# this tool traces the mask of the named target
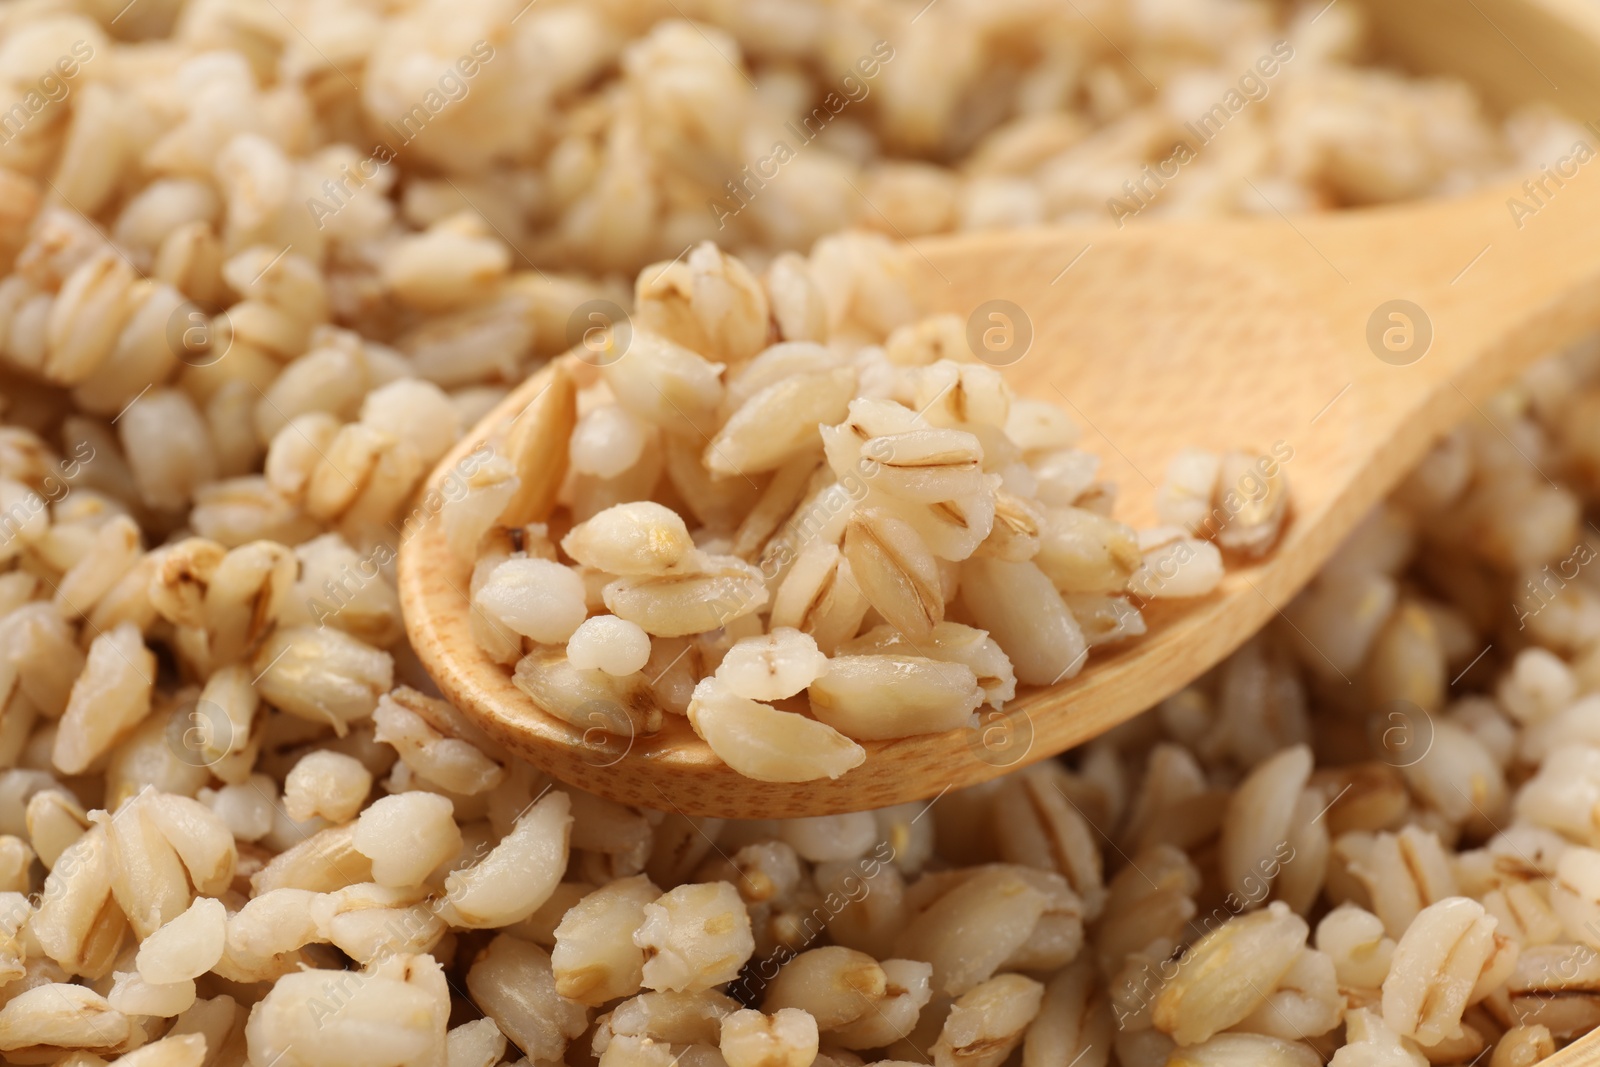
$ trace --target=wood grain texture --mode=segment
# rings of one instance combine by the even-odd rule
[[[401,548],[400,591],[411,644],[442,690],[509,750],[577,786],[620,801],[695,815],[787,817],[871,808],[934,796],[1063,751],[1146,709],[1219,661],[1268,621],[1311,576],[1364,513],[1394,487],[1431,444],[1531,359],[1600,325],[1600,165],[1584,169],[1520,227],[1507,208],[1508,188],[1446,202],[1290,219],[1271,213],[1246,219],[952,236],[915,242],[920,286],[929,308],[966,315],[990,297],[1015,302],[1034,327],[1032,347],[1005,373],[1019,393],[1066,405],[1085,428],[1084,445],[1104,457],[1103,475],[1119,485],[1118,515],[1141,525],[1153,520],[1153,492],[1171,455],[1182,446],[1286,448],[1296,510],[1281,545],[1265,562],[1231,570],[1219,591],[1203,600],[1154,605],[1147,637],[1124,649],[1096,654],[1078,679],[1018,696],[1002,726],[1031,741],[995,752],[972,730],[868,744],[868,763],[837,781],[784,785],[744,780],[719,763],[676,716],[660,734],[616,745],[559,722],[533,705],[472,643],[467,620],[468,567],[447,552],[438,522],[427,523]],[[1422,307],[1435,334],[1426,356],[1406,367],[1382,362],[1367,345],[1368,320],[1379,305],[1398,297]],[[497,424],[516,415],[543,386],[538,375],[521,386],[442,461],[432,478],[435,485]],[[1561,26],[1565,0],[1475,0],[1489,17]],[[1580,26],[1550,48],[1569,50],[1576,39],[1600,56],[1600,34]],[[1435,17],[1433,0],[1407,0],[1417,13],[1410,32]]]

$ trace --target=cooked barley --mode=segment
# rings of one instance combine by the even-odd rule
[[[727,882],[679,885],[643,907],[644,920],[633,934],[633,942],[644,951],[643,982],[651,989],[677,992],[706,990],[734,979],[754,948],[749,919],[735,889]]]
[[[161,985],[195,979],[213,968],[223,955],[227,914],[221,902],[210,898],[198,897],[184,913],[171,920],[148,936],[139,946],[136,965],[140,976],[147,983]]]
[[[1476,901],[1451,896],[1426,907],[1408,927],[1396,945],[1383,987],[1383,1021],[1396,1032],[1428,1045],[1461,1035],[1460,1015],[1495,957],[1502,954],[1493,920]],[[1510,958],[1515,958],[1514,946],[1510,946]],[[1502,977],[1487,987],[1500,984]]]
[[[783,711],[739,695],[720,679],[712,676],[696,684],[686,713],[695,731],[722,760],[745,776],[765,781],[808,781],[825,777],[833,779],[865,762],[865,750],[830,725],[791,712]]]
[[[662,707],[642,671],[619,677],[598,669],[581,669],[572,664],[560,649],[540,649],[518,660],[513,675],[513,682],[542,708],[581,731],[597,729],[618,737],[636,737],[656,732],[661,726]]]
[[[811,636],[791,628],[774,628],[768,635],[741,639],[725,654],[716,671],[716,677],[738,696],[764,701],[774,701],[793,696],[810,686],[829,669],[829,661]]]
[[[769,1016],[750,1009],[731,1012],[721,1020],[720,1051],[730,1067],[809,1067],[817,1057],[819,1039],[817,1022],[804,1011],[792,1008],[781,1008]]]
[[[1034,562],[1010,563],[996,559],[972,558],[962,565],[962,599],[977,625],[990,634],[1011,659],[1017,680],[1026,684],[1049,685],[1074,676],[1082,669],[1088,649],[1081,629],[1044,571]]]
[[[1038,982],[1020,975],[1006,974],[991,979],[973,988],[954,1001],[938,1038],[930,1051],[936,1067],[960,1067],[965,1064],[980,1067],[998,1067],[1021,1041],[1028,1026],[1039,1012],[1044,990]]]
[[[482,613],[492,623],[540,643],[559,644],[566,642],[583,622],[586,612],[583,582],[571,569],[547,560],[512,557],[493,568],[484,584],[472,593],[473,611]]]
[[[732,556],[703,555],[693,573],[640,578],[620,577],[604,586],[603,594],[605,605],[614,614],[641,627],[652,636],[673,637],[702,633],[722,628],[735,621],[753,614],[765,605],[769,598],[759,569]]]
[[[618,880],[588,894],[567,910],[555,930],[551,961],[558,994],[593,1007],[640,992],[644,980],[645,950],[634,942],[634,934],[645,921],[645,906],[660,898],[662,892],[644,875]]]
[[[439,911],[453,925],[478,929],[505,926],[529,917],[548,898],[566,867],[571,830],[570,801],[565,792],[551,792],[518,817],[512,830],[476,864],[448,875],[444,882],[445,895]]]
[[[812,712],[819,720],[857,740],[877,740],[956,729],[976,723],[971,713],[987,699],[972,670],[964,664],[920,657],[880,655],[838,656],[828,661],[826,674],[810,684],[808,691]]]

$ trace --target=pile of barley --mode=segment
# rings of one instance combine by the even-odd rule
[[[721,760],[746,777],[786,783],[838,777],[866,760],[860,742],[976,727],[978,706],[1001,709],[1022,685],[1054,685],[1077,675],[1092,648],[1138,637],[1146,628],[1136,600],[1205,596],[1222,578],[1222,546],[1253,557],[1270,550],[1288,513],[1288,484],[1275,457],[1189,450],[1176,459],[1159,510],[1172,524],[1138,532],[1108,516],[1114,493],[1096,479],[1098,457],[1074,448],[1077,427],[1050,403],[1015,398],[998,370],[973,361],[957,316],[939,316],[896,328],[882,345],[828,344],[826,305],[803,258],[781,255],[765,279],[706,243],[678,262],[650,266],[640,275],[631,323],[603,341],[555,361],[538,392],[441,511],[450,545],[472,564],[470,625],[479,644],[539,706],[583,731],[596,723],[629,739],[659,729],[662,711],[683,715]],[[888,270],[870,288],[896,291]]]
[[[738,332],[694,336],[698,313],[652,330],[729,368],[716,403],[753,398],[769,332],[855,375],[848,399],[971,371],[888,353],[941,339],[896,289],[889,238],[1048,220],[1330,207],[1445,192],[1562,155],[1570,127],[1533,112],[1491,125],[1462,86],[1366,68],[1357,5],[976,0],[367,3],[321,0],[15,0],[0,9],[0,1058],[8,1063],[327,1067],[523,1064],[624,1067],[847,1067],[892,1061],[967,1067],[1196,1064],[1527,1065],[1600,1022],[1600,589],[1583,508],[1600,493],[1600,377],[1592,351],[1549,362],[1440,447],[1277,625],[1192,688],[1081,752],[924,805],[777,824],[628,809],[557,784],[501,753],[431,690],[403,638],[392,565],[420,477],[513,383],[570,346],[572,313],[593,299],[629,302],[623,279],[657,261],[692,279],[727,271],[709,239],[751,265],[771,314],[756,350]],[[718,498],[704,462],[626,402],[604,407],[592,368],[578,366],[563,507],[592,523],[618,481],[649,462],[679,515],[718,505],[733,539],[760,502]],[[1045,505],[1103,523],[1103,493],[1065,494],[1085,462],[1041,413],[1041,447],[1001,419]],[[821,655],[785,637],[721,660],[772,701]],[[568,652],[587,671],[638,661],[639,634],[597,619]],[[1177,460],[1167,503],[1180,525],[1215,476],[1205,456]],[[691,552],[744,559],[719,540]]]

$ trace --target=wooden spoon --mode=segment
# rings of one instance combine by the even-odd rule
[[[804,816],[881,807],[967,786],[1082,743],[1153,705],[1220,661],[1277,614],[1367,511],[1390,491],[1442,433],[1479,412],[1478,405],[1531,359],[1600,327],[1600,168],[1600,161],[1583,166],[1534,204],[1521,187],[1500,188],[1449,201],[1291,218],[1269,208],[1250,218],[959,235],[915,242],[919,291],[928,309],[969,317],[1003,349],[994,356],[1018,393],[1063,405],[1085,429],[1082,445],[1103,457],[1102,476],[1119,485],[1118,516],[1139,526],[1154,523],[1153,494],[1171,455],[1184,446],[1285,450],[1295,512],[1282,541],[1264,561],[1231,569],[1218,591],[1202,600],[1154,602],[1146,636],[1117,650],[1098,649],[1078,678],[1024,693],[982,728],[869,743],[867,763],[837,780],[784,785],[752,781],[730,770],[674,715],[658,734],[619,739],[573,728],[542,711],[472,642],[468,618],[469,566],[447,551],[441,522],[423,522],[400,549],[399,588],[411,645],[442,691],[509,751],[579,787],[619,801],[689,814],[751,818]],[[525,381],[442,460],[429,482],[435,486],[495,429],[519,415],[545,385],[547,371]],[[1532,11],[1552,27],[1563,1],[1483,3],[1502,19]],[[1513,214],[1511,196],[1537,208]],[[1600,36],[1583,27],[1594,56]]]
[[[979,327],[1012,332],[1012,359],[1030,328],[1033,340],[1004,373],[1018,393],[1063,405],[1085,429],[1082,445],[1102,456],[1104,474],[1119,486],[1118,514],[1137,525],[1153,524],[1152,495],[1168,459],[1182,446],[1273,448],[1286,459],[1295,510],[1285,536],[1265,561],[1231,568],[1217,593],[1197,601],[1153,601],[1147,635],[1125,646],[1095,651],[1078,678],[1022,694],[984,728],[870,743],[867,763],[838,780],[776,785],[744,779],[721,763],[677,716],[659,734],[611,743],[542,713],[471,640],[466,595],[471,569],[445,546],[442,522],[423,523],[400,550],[400,591],[411,644],[442,690],[507,748],[566,781],[613,799],[707,816],[788,817],[881,807],[969,785],[1092,738],[1172,693],[1229,654],[1268,621],[1316,571],[1359,519],[1391,490],[1438,436],[1475,413],[1475,407],[1528,360],[1600,327],[1600,169],[1576,177],[1518,231],[1500,190],[1446,203],[1287,220],[1277,218],[963,236],[920,242],[921,291],[931,308],[967,315],[990,299],[1009,301]],[[549,381],[546,371],[523,383],[442,460],[435,485],[498,426],[519,415]]]

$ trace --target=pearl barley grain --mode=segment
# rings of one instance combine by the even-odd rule
[[[762,781],[809,781],[826,777],[834,779],[865,762],[865,749],[827,724],[736,695],[716,676],[703,680],[694,687],[687,712],[691,726],[717,755],[742,775]]]
[[[648,988],[678,992],[705,990],[734,979],[755,948],[749,917],[735,887],[727,882],[679,885],[644,907],[644,919],[633,935],[634,943],[644,950],[643,981]]]
[[[194,979],[210,970],[223,955],[227,914],[221,901],[203,897],[195,900],[189,908],[146,938],[138,948],[137,965],[140,977],[150,984],[163,985]]]
[[[598,669],[614,676],[627,676],[642,670],[649,659],[651,648],[649,635],[635,623],[610,615],[591,617],[579,625],[567,642],[567,657],[570,664],[577,669]]]
[[[395,887],[420,885],[430,872],[459,850],[463,838],[453,818],[454,807],[448,797],[429,792],[415,791],[380,798],[363,811],[356,823],[352,844],[354,849],[372,861],[372,879],[380,885]]]
[[[548,560],[532,558],[511,558],[496,566],[485,583],[473,596],[473,606],[494,622],[516,633],[542,643],[558,643],[567,640],[583,621],[586,614],[584,585],[581,578],[569,568]]]
[[[148,982],[136,971],[131,972],[113,971],[111,988],[106,994],[107,1001],[113,1009],[130,1016],[147,1016],[157,1018],[168,1018],[181,1015],[196,1003],[196,986],[193,979],[161,984]]]
[[[644,920],[644,907],[660,897],[660,890],[645,875],[618,880],[588,894],[568,909],[553,932],[552,967],[557,990],[562,996],[596,1008],[614,999],[639,993],[643,980],[644,950],[634,942],[633,934]]]
[[[365,801],[372,787],[372,775],[359,761],[350,756],[330,751],[316,751],[308,754],[297,762],[285,778],[283,798],[284,806],[291,819],[301,823],[318,815],[335,823],[343,823],[354,817]]]
[[[739,639],[724,656],[715,674],[736,694],[753,700],[774,701],[793,696],[807,688],[827,670],[828,658],[821,653],[814,638],[809,634],[788,627],[777,627],[766,635]]]
[[[800,1009],[782,1008],[769,1017],[758,1011],[746,1009],[725,1015],[721,1021],[720,1050],[729,1067],[809,1067],[817,1057],[819,1038],[816,1020]]]
[[[463,427],[448,394],[433,383],[414,379],[402,379],[373,390],[363,401],[359,418],[362,423],[409,441],[417,450],[424,465],[431,466],[443,455],[461,434]]]
[[[1600,1021],[1600,597],[1582,517],[1600,508],[1600,347],[1591,339],[1541,362],[1438,445],[1265,632],[1152,712],[1058,760],[1040,749],[983,784],[889,809],[785,820],[703,818],[583,793],[530,766],[427,684],[407,637],[393,558],[434,525],[472,601],[471,636],[533,701],[574,729],[640,738],[692,729],[736,773],[779,783],[843,776],[885,738],[958,725],[952,758],[985,757],[1014,699],[1155,626],[1309,515],[1286,502],[1281,442],[1218,440],[1171,456],[1151,530],[1129,524],[1101,436],[1083,437],[1054,390],[1019,396],[969,339],[965,314],[923,315],[908,237],[1084,219],[1172,128],[1171,101],[1128,72],[1162,71],[1195,115],[1247,66],[1280,88],[1254,102],[1229,165],[1162,194],[1179,215],[1248,210],[1261,187],[1306,211],[1467,191],[1586,135],[1553,109],[1490,110],[1465,83],[1354,64],[1389,44],[1348,4],[1307,19],[1291,0],[1195,5],[1106,0],[1115,46],[1060,4],[932,4],[907,35],[899,0],[692,4],[564,3],[293,1],[299,34],[257,33],[251,2],[136,3],[108,29],[106,3],[0,3],[0,82],[20,91],[54,68],[73,89],[6,142],[0,162],[0,1061],[82,1067],[491,1067],[1110,1067],[1531,1067]],[[748,201],[727,197],[728,165],[848,72],[873,94]],[[454,98],[396,158],[372,158],[354,137],[443,94]],[[552,384],[520,415],[464,437],[530,373]],[[1432,744],[1394,752],[1400,695],[1432,716]],[[331,96],[308,41],[332,42],[351,81]],[[613,344],[567,350],[603,321]]]
[[[696,548],[684,519],[671,509],[653,502],[639,501],[610,507],[579,524],[561,541],[561,548],[579,563],[610,574],[623,575],[660,575],[682,569]]]
[[[606,405],[592,410],[581,418],[573,432],[570,443],[570,460],[573,471],[603,478],[614,478],[637,464],[644,450],[647,439],[644,425],[619,405]]]

